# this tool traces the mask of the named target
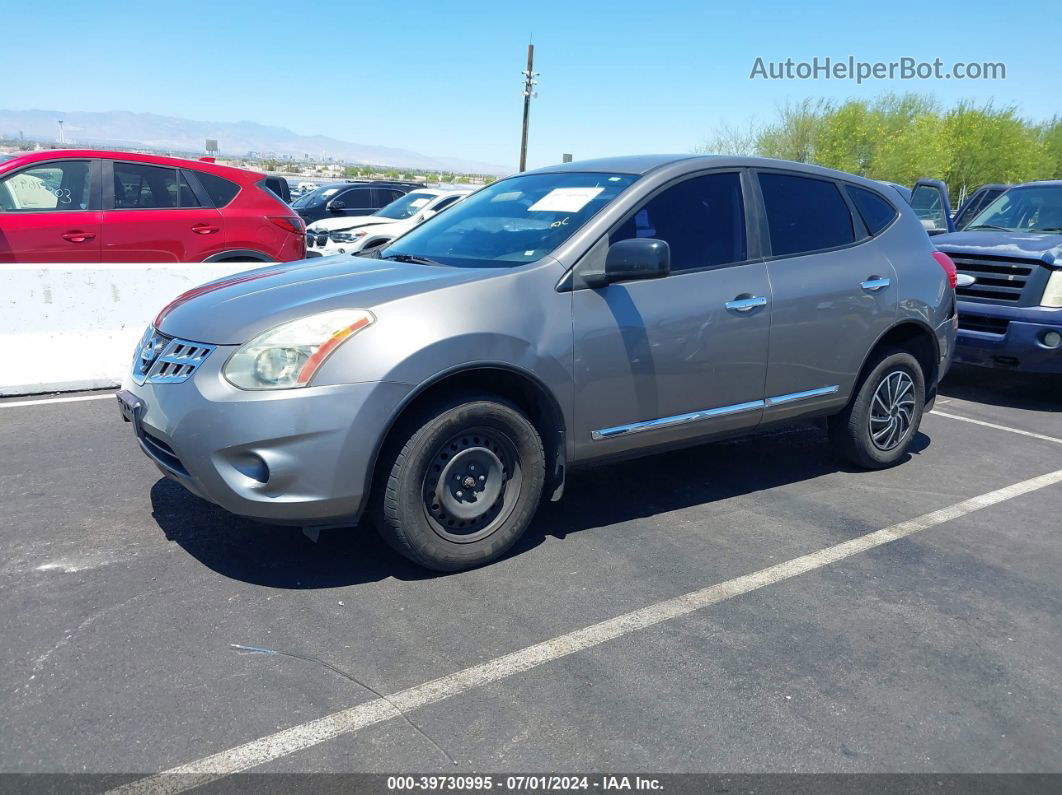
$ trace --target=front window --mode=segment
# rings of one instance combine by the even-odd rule
[[[966,227],[964,231],[987,230],[1025,232],[1062,233],[1062,185],[1043,185],[1013,188],[997,198]]]
[[[427,205],[435,196],[434,194],[419,192],[412,192],[401,197],[387,205],[377,212],[376,216],[399,220],[410,218]]]
[[[74,211],[87,209],[89,202],[89,161],[65,161],[30,167],[0,181],[0,211]]]
[[[429,259],[443,264],[464,267],[506,267],[536,261],[549,254],[637,179],[634,175],[571,172],[522,175],[497,182],[481,190],[401,237],[381,252],[383,258],[412,257]]]

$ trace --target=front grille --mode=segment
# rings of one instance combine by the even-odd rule
[[[988,301],[998,303],[1017,304],[1021,302],[1026,289],[1030,282],[1037,281],[1034,277],[1034,273],[1038,268],[1038,263],[1033,260],[992,255],[968,255],[948,252],[959,273],[974,277],[976,281],[970,286],[957,288],[958,298]]]
[[[133,365],[133,379],[137,384],[152,383],[180,383],[188,379],[215,348],[215,346],[168,337],[149,327],[136,350]]]
[[[958,321],[958,326],[960,330],[964,330],[1002,335],[1005,335],[1009,326],[1009,320],[1004,318],[999,318],[988,316],[960,313]]]

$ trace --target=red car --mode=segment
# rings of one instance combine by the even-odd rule
[[[265,175],[209,162],[142,154],[87,150],[53,150],[28,153],[0,163],[0,262],[152,262],[291,261],[305,257],[305,225],[299,216],[264,185]]]

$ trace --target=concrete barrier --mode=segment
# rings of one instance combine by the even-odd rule
[[[259,267],[258,263],[178,264],[30,264],[0,265],[0,396],[108,387],[118,385],[129,367],[136,342],[158,311],[177,295],[197,285],[237,272]]]

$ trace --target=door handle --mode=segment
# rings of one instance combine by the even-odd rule
[[[869,292],[875,292],[883,289],[891,285],[891,279],[887,278],[871,277],[861,283],[862,289]]]
[[[191,228],[195,233],[203,235],[212,234],[219,231],[219,227],[214,225],[203,223],[196,223]]]
[[[725,308],[729,310],[745,313],[759,307],[765,306],[768,303],[766,297],[754,296],[749,297],[739,297],[725,303]]]
[[[96,237],[95,233],[82,231],[83,230],[70,230],[67,232],[62,234],[61,237],[65,240],[75,243],[79,243],[91,241]]]

